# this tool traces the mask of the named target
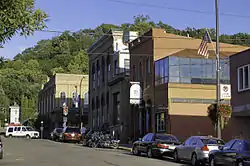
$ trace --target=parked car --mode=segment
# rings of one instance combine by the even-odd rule
[[[57,141],[60,140],[60,134],[62,133],[63,129],[64,128],[56,128],[51,132],[50,136],[51,140]]]
[[[163,134],[147,133],[143,138],[138,140],[133,143],[132,152],[135,155],[139,155],[142,153],[146,153],[148,157],[161,157],[165,155],[168,156],[172,156],[176,146],[181,144],[178,139],[174,136],[169,134]]]
[[[76,127],[65,127],[60,135],[60,140],[64,142],[68,141],[80,143],[81,139],[81,135],[80,128]]]
[[[250,140],[234,139],[224,145],[219,147],[219,150],[211,151],[209,155],[209,164],[212,166],[218,165],[231,166],[250,166]]]
[[[193,166],[194,166],[206,163],[209,161],[209,152],[213,150],[218,150],[219,148],[219,146],[224,145],[224,141],[220,139],[210,136],[191,136],[182,144],[176,147],[175,151],[174,152],[174,159],[177,163],[180,160],[191,162]]]
[[[8,126],[6,129],[6,131],[5,136],[8,137],[25,137],[29,139],[30,138],[39,138],[39,132],[34,130],[32,127],[28,126]]]

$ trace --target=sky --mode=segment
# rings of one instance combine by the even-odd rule
[[[133,23],[133,16],[139,15],[141,14],[150,16],[151,20],[157,22],[162,21],[178,29],[185,29],[186,27],[203,28],[215,28],[215,0],[153,0],[155,1],[147,0],[69,0],[36,0],[36,8],[39,8],[48,13],[49,17],[47,24],[49,30],[66,31],[64,30],[76,31],[87,28],[94,28],[103,23],[117,24],[118,25],[122,23]],[[220,29],[219,27],[220,34],[232,34],[240,32],[250,33],[250,12],[249,8],[250,4],[250,0],[219,0],[219,9],[220,15],[219,19],[220,23]],[[21,52],[25,49],[34,46],[39,41],[43,39],[50,39],[51,37],[59,35],[58,33],[37,32],[33,35],[26,38],[18,35],[12,38],[8,43],[4,45],[4,48],[0,48],[0,56],[11,59]],[[187,12],[187,10],[203,11],[201,12]],[[128,2],[132,2],[132,4],[121,3],[116,1]],[[145,4],[143,6],[135,3]],[[184,10],[176,10],[178,9],[186,9]]]

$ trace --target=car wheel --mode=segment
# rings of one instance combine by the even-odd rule
[[[191,162],[193,166],[197,166],[198,165],[197,156],[195,153],[192,155]]]
[[[152,150],[150,147],[147,152],[147,157],[152,158],[153,157]]]
[[[133,147],[133,149],[132,153],[135,155],[139,155],[139,152],[137,146]]]
[[[7,137],[11,138],[14,136],[10,135]]]
[[[236,165],[237,166],[243,166],[243,162],[242,161],[238,161]]]
[[[175,150],[173,156],[175,162],[179,162],[179,159],[177,150]]]
[[[209,161],[209,166],[215,166],[216,165],[214,159],[214,157],[211,157]]]
[[[29,139],[31,138],[30,135],[26,135],[26,138]]]

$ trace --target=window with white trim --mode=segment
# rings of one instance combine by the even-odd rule
[[[237,71],[238,87],[238,91],[244,91],[250,89],[250,76],[249,78],[250,65],[245,65],[243,66],[238,68]]]

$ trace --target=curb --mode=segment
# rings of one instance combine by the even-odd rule
[[[118,149],[123,150],[130,151],[131,153],[132,149],[132,148],[125,147],[121,146],[119,146]]]

